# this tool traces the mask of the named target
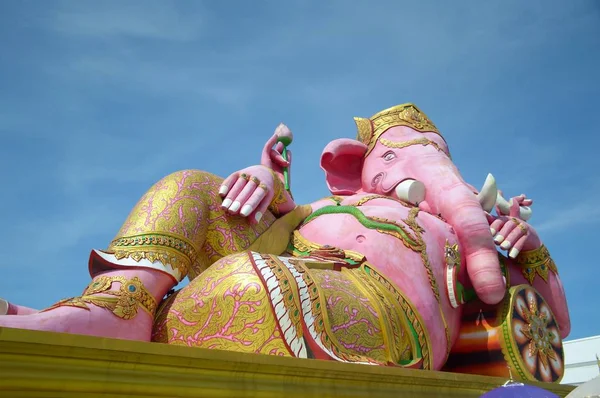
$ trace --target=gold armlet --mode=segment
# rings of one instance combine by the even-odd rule
[[[138,312],[138,307],[153,316],[156,310],[158,304],[156,300],[145,287],[142,282],[137,276],[130,279],[120,276],[101,276],[94,279],[86,288],[81,296],[63,300],[44,310],[42,312],[48,311],[63,306],[69,306],[81,308],[89,310],[88,304],[92,304],[111,311],[117,316],[126,320],[134,318]],[[120,290],[109,290],[114,282],[121,282]],[[105,294],[110,296],[98,296],[95,294]]]
[[[536,275],[538,275],[546,282],[547,282],[549,270],[556,274],[558,274],[556,265],[554,261],[550,256],[548,249],[542,244],[540,248],[533,250],[519,253],[515,261],[520,266],[523,274],[531,285],[535,279]]]
[[[285,187],[283,183],[279,178],[274,171],[270,170],[273,177],[274,185],[274,195],[268,208],[271,213],[276,216],[280,214],[279,205],[286,203],[288,199],[286,198],[285,191]]]

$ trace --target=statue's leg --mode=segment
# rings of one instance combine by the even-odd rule
[[[158,311],[151,341],[176,345],[252,353],[400,366],[431,369],[430,345],[421,317],[415,314],[414,306],[388,281],[366,265],[350,270],[338,262],[269,255],[249,251],[228,256],[218,261],[186,286],[165,300]]]
[[[27,307],[18,305],[11,303],[4,299],[0,298],[0,315],[27,315],[39,312],[37,310]]]
[[[158,311],[153,332],[152,341],[177,345],[242,352],[287,356],[291,355],[286,345],[271,303],[271,295],[257,273],[250,254],[245,252],[228,256],[218,261],[186,286],[165,300]]]
[[[114,239],[105,250],[93,250],[90,256],[89,269],[93,279],[81,296],[65,300],[35,314],[18,316],[0,316],[0,326],[6,327],[76,333],[139,340],[149,340],[156,307],[168,291],[189,274],[191,279],[203,271],[211,262],[228,254],[244,250],[275,220],[271,214],[266,214],[257,226],[250,225],[245,218],[230,215],[221,209],[218,191],[222,179],[212,174],[196,170],[185,170],[167,176],[154,185],[138,202]]]

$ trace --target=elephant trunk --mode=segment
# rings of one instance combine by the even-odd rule
[[[437,160],[429,159],[423,163],[428,165],[426,175],[429,175],[429,183],[425,182],[428,190],[431,194],[427,196],[428,202],[433,205],[432,209],[441,215],[456,231],[465,261],[468,275],[479,298],[486,303],[495,304],[501,301],[505,293],[505,282],[502,275],[497,251],[490,232],[490,228],[482,205],[470,187],[465,184],[457,169],[449,159],[445,158]]]

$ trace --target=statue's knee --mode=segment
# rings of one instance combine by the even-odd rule
[[[217,193],[223,180],[223,178],[207,171],[192,169],[188,169],[182,170],[170,174],[162,178],[156,185],[162,185],[176,182],[179,188],[188,189],[197,189],[199,188],[207,190],[216,190]]]

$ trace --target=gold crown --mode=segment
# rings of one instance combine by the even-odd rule
[[[355,117],[354,119],[357,126],[357,140],[367,145],[368,149],[364,156],[366,156],[371,152],[380,136],[391,127],[400,126],[406,126],[421,132],[433,132],[443,137],[437,128],[422,111],[413,104],[406,103],[389,108],[377,113],[368,119]]]

